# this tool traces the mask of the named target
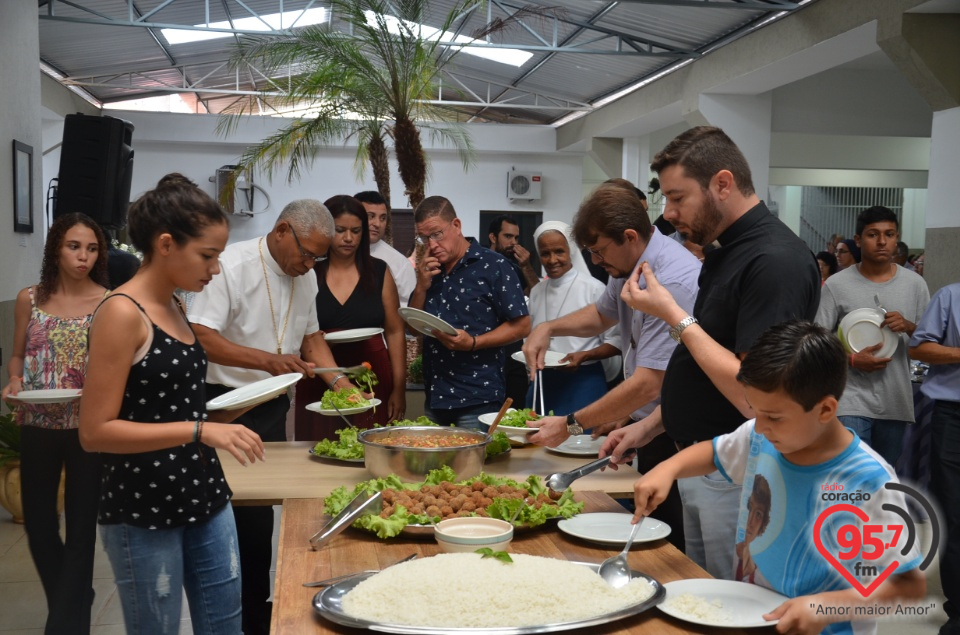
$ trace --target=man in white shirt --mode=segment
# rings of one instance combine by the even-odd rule
[[[316,261],[326,255],[334,232],[334,222],[327,208],[318,201],[306,199],[289,202],[267,236],[229,245],[220,256],[221,272],[192,302],[187,316],[208,356],[207,398],[213,398],[229,391],[269,377],[294,372],[309,373],[311,367],[335,367],[334,358],[319,329],[316,310],[317,280],[311,271]],[[270,594],[270,568],[272,557],[273,511],[271,507],[243,507],[234,508],[242,573],[243,632],[248,635],[269,632],[271,606],[267,601]],[[286,441],[285,423],[290,401],[285,393],[242,414],[235,420],[257,432],[264,441]],[[329,373],[321,376],[337,389],[351,386],[345,376]]]
[[[407,306],[409,297],[416,285],[416,273],[414,268],[405,256],[382,239],[385,233],[389,220],[389,211],[384,198],[376,191],[365,191],[356,194],[355,198],[362,203],[367,212],[370,242],[370,255],[386,262],[396,283],[401,307]]]

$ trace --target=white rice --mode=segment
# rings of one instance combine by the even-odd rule
[[[671,597],[663,605],[688,617],[720,624],[733,622],[733,616],[731,612],[723,609],[723,603],[717,599],[710,601],[702,597],[693,595],[689,593],[684,593],[675,597]]]
[[[654,594],[655,588],[644,579],[634,579],[624,588],[614,589],[589,568],[566,561],[520,554],[510,554],[514,563],[507,563],[473,553],[450,553],[411,561],[392,566],[362,582],[342,598],[342,608],[347,615],[372,622],[443,628],[486,628],[531,626],[580,620],[607,614],[644,601]]]

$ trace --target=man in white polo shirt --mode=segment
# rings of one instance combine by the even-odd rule
[[[386,262],[396,283],[401,307],[407,306],[408,300],[416,285],[416,271],[407,258],[383,239],[388,224],[390,212],[382,195],[376,191],[364,191],[356,194],[355,198],[362,203],[368,215],[368,221],[371,255]]]
[[[207,397],[212,398],[262,379],[291,372],[309,373],[311,367],[331,367],[337,365],[318,325],[315,302],[318,289],[316,276],[308,275],[318,258],[325,257],[334,233],[334,221],[325,206],[318,201],[306,199],[290,202],[282,211],[272,230],[265,236],[229,245],[220,256],[221,272],[192,302],[187,316],[208,356]],[[244,506],[234,508],[242,573],[243,632],[247,635],[268,633],[270,620],[270,568],[272,557],[273,509],[268,506]],[[264,441],[286,441],[285,423],[290,401],[285,393],[246,412],[235,420],[257,432]],[[323,374],[324,380],[340,389],[351,385],[343,375]]]

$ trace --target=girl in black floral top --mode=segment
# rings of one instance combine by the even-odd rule
[[[88,374],[80,409],[80,440],[86,450],[103,452],[104,470],[99,517],[102,540],[114,570],[127,632],[142,634],[177,633],[184,588],[188,599],[194,633],[235,635],[240,632],[240,573],[235,526],[229,501],[231,496],[215,448],[227,451],[243,464],[263,458],[263,444],[256,434],[243,426],[207,421],[205,390],[206,355],[189,326],[174,293],[176,289],[199,291],[219,271],[218,258],[225,246],[228,232],[226,217],[218,204],[184,177],[174,174],[164,177],[155,189],[145,194],[130,208],[128,231],[133,243],[144,253],[144,263],[136,275],[100,305],[90,330]],[[236,411],[220,416],[235,417]]]

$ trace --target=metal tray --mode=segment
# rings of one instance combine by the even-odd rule
[[[572,621],[520,627],[503,627],[484,629],[460,627],[419,627],[415,626],[372,622],[355,618],[344,613],[342,609],[342,598],[361,582],[376,573],[364,574],[327,587],[315,595],[313,601],[314,610],[325,619],[340,625],[391,633],[407,633],[417,635],[445,635],[451,633],[487,633],[495,635],[521,635],[562,631],[609,623],[641,613],[660,603],[665,597],[665,588],[656,580],[642,573],[631,570],[631,578],[644,578],[655,587],[654,595],[643,602],[625,607],[613,613]],[[585,566],[596,572],[600,565],[592,563],[572,562],[578,565]]]

